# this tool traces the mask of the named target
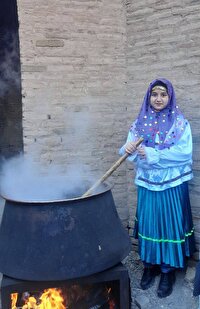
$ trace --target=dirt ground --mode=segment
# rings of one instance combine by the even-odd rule
[[[171,295],[167,297],[162,299],[158,298],[156,293],[160,276],[156,277],[156,281],[152,287],[145,291],[140,288],[140,281],[142,274],[143,270],[143,266],[139,258],[138,254],[133,250],[129,255],[122,263],[128,268],[131,284],[131,288],[132,304],[131,309],[161,309],[159,308],[168,309],[200,309],[199,302],[199,297],[193,297],[193,275],[189,275],[187,273],[194,274],[195,270],[195,264],[188,266],[187,270],[183,271],[176,271],[176,280],[173,291]]]

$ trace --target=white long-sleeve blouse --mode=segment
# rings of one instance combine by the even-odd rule
[[[187,120],[185,120],[186,125],[184,131],[182,135],[176,144],[168,148],[160,150],[156,146],[155,148],[149,147],[145,147],[146,159],[141,159],[137,154],[137,150],[133,155],[129,155],[128,160],[135,163],[136,171],[135,184],[146,188],[150,190],[157,191],[161,191],[179,185],[184,182],[189,180],[193,178],[192,167],[192,138],[191,129],[189,124]],[[130,141],[135,141],[136,137],[133,131],[129,131],[126,143]],[[120,149],[119,154],[122,155],[125,153],[125,145]],[[159,136],[156,136],[156,141],[157,139],[159,144]]]

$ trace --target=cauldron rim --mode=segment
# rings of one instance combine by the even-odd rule
[[[1,193],[0,196],[6,201],[15,202],[13,203],[30,204],[45,204],[49,203],[53,204],[54,203],[58,203],[70,201],[77,201],[82,199],[86,200],[85,199],[93,198],[92,197],[100,195],[112,189],[113,185],[112,187],[110,184],[104,182],[101,186],[100,185],[101,190],[99,190],[93,194],[88,196],[83,197],[81,196],[76,197],[74,198],[62,199],[44,200],[46,199],[28,200],[27,199],[21,200],[8,197],[6,194]],[[104,189],[103,187],[104,185]]]

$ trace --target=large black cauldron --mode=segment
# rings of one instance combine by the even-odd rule
[[[6,198],[2,221],[0,228],[0,272],[6,275],[17,279],[43,281],[50,280],[63,280],[85,276],[105,270],[117,264],[128,255],[131,248],[130,240],[127,232],[123,227],[117,213],[110,187],[106,185],[101,192],[86,198],[76,198],[63,200],[39,202],[15,201]]]

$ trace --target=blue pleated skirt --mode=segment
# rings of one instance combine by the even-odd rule
[[[134,235],[138,240],[138,246],[140,257],[143,262],[160,265],[164,263],[172,267],[181,268],[185,268],[185,257],[188,257],[192,255],[195,249],[194,233],[187,181],[183,183],[184,184],[162,191],[151,191],[143,187],[138,187],[138,202],[135,223]]]

